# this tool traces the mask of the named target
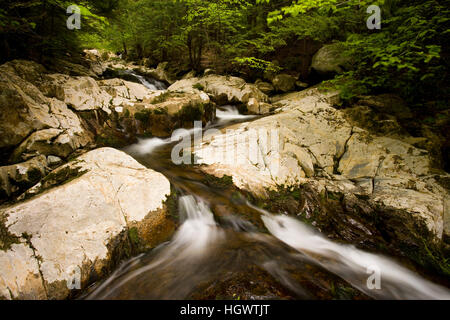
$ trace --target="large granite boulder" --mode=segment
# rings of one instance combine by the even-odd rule
[[[285,92],[283,93],[289,92],[294,90],[296,86],[297,78],[291,75],[285,74],[278,74],[272,79],[272,83],[277,92],[281,92]]]
[[[46,96],[56,98],[64,102],[75,111],[87,111],[100,109],[108,113],[110,112],[109,108],[112,98],[106,91],[102,90],[94,79],[90,77],[75,77],[59,74],[50,74],[44,76],[43,82],[38,85],[39,88]]]
[[[274,86],[271,83],[263,81],[259,79],[259,80],[256,81],[255,84],[258,89],[265,94],[268,95],[272,94],[275,90]]]
[[[226,128],[234,131],[211,135],[195,153],[205,172],[220,177],[226,175],[231,176],[236,186],[260,197],[266,197],[268,192],[315,182],[320,194],[320,189],[328,189],[345,194],[352,195],[357,194],[376,206],[406,212],[409,217],[402,222],[408,224],[410,219],[423,225],[437,240],[450,233],[443,220],[446,215],[445,201],[449,196],[448,191],[437,182],[447,175],[431,167],[429,152],[392,137],[376,136],[347,121],[344,112],[332,107],[339,95],[335,92],[322,93],[315,88],[300,92],[279,96],[272,99],[277,113],[273,115],[250,122],[236,125]]]
[[[110,148],[104,148],[89,152],[52,172],[37,185],[24,194],[20,203],[0,209],[0,298],[11,299],[65,299],[71,294],[70,285],[79,283],[84,288],[105,274],[138,245],[144,248],[151,248],[168,239],[174,229],[174,223],[170,218],[165,202],[171,193],[170,182],[161,174],[146,168],[124,153]]]
[[[215,119],[215,105],[211,102],[209,97],[206,93],[198,91],[189,93],[183,92],[164,92],[158,91],[150,94],[144,97],[143,101],[124,101],[119,105],[115,106],[113,113],[115,126],[123,128],[127,134],[132,136],[150,134],[154,136],[163,137],[170,136],[173,131],[179,128],[192,128],[194,125],[194,121],[202,121],[203,125]]]
[[[148,89],[144,85],[120,79],[115,78],[115,79],[102,80],[98,82],[100,88],[104,90],[114,98],[112,105],[117,105],[117,101],[120,101],[120,99],[126,99],[134,101],[142,101],[144,98],[153,93],[153,91]]]
[[[32,135],[40,135],[36,132],[44,130],[58,130],[58,142],[73,149],[85,146],[91,141],[91,137],[82,126],[78,117],[64,102],[46,96],[32,83],[41,84],[47,75],[40,73],[46,70],[41,66],[32,62],[22,62],[14,61],[0,66],[0,149],[12,151],[21,144],[29,145],[29,139],[33,139]],[[21,151],[16,150],[13,161],[22,161],[31,156],[21,157]],[[26,150],[26,146],[20,150]]]
[[[321,48],[318,51],[313,57],[312,60],[311,68],[315,71],[320,75],[326,77],[330,77],[337,74],[340,74],[347,70],[351,69],[351,57],[345,54],[345,49],[342,43],[336,43],[325,45]]]
[[[220,105],[231,104],[242,104],[247,105],[251,101],[257,101],[261,103],[265,103],[269,101],[267,95],[259,90],[256,85],[247,83],[242,79],[237,77],[213,75],[209,75],[201,78],[193,78],[177,81],[167,89],[170,91],[194,92],[197,90],[201,90],[209,94],[216,103]]]

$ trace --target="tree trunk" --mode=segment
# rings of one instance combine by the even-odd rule
[[[123,54],[123,58],[127,57],[128,56],[128,52],[126,43],[124,39],[125,38],[122,38]]]

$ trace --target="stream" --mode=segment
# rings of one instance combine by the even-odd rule
[[[388,257],[359,250],[353,246],[340,244],[329,240],[311,227],[288,215],[276,215],[254,206],[243,196],[225,188],[204,183],[205,176],[197,166],[177,166],[171,162],[171,150],[176,143],[169,139],[149,138],[123,149],[142,164],[165,175],[179,194],[179,227],[171,240],[146,253],[142,254],[122,263],[108,278],[88,289],[82,299],[153,299],[248,299],[252,300],[271,299],[450,299],[450,290],[427,280]],[[251,120],[254,116],[241,115],[233,105],[217,108],[217,120],[203,129],[222,128],[232,124]],[[181,130],[174,135],[193,134],[193,130]],[[263,224],[264,232],[258,223]],[[147,84],[156,88],[155,84]]]

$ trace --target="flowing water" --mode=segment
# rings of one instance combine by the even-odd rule
[[[146,87],[146,88],[154,91],[159,90],[166,90],[167,86],[162,82],[155,79],[142,76],[131,70],[126,70],[123,72],[135,78],[140,83]]]
[[[231,121],[235,121],[237,120],[241,121],[253,119],[255,118],[255,116],[249,115],[241,115],[238,110],[235,106],[225,106],[223,107],[218,107],[216,113],[217,121],[218,119],[217,124],[221,125],[225,125]]]
[[[148,252],[126,261],[106,280],[93,286],[83,298],[90,299],[332,299],[450,299],[450,291],[446,288],[433,283],[404,267],[391,258],[362,251],[350,245],[344,245],[333,242],[293,217],[269,213],[250,204],[245,197],[225,188],[205,183],[205,176],[196,166],[175,166],[171,160],[171,149],[175,143],[168,139],[151,138],[142,140],[124,150],[142,164],[164,174],[171,182],[179,195],[179,220],[180,226],[170,241]],[[218,108],[216,121],[208,127],[222,127],[237,122],[249,120],[250,116],[240,115],[234,106]],[[179,131],[179,139],[184,134],[194,134],[192,131]],[[379,274],[380,278],[369,278]]]

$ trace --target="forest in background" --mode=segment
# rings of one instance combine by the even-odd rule
[[[52,0],[0,0],[0,63],[17,58],[30,59],[49,65],[57,57],[76,60],[84,48],[106,49],[122,53],[124,58],[155,67],[159,62],[168,61],[170,70],[178,76],[191,70],[200,71],[210,67],[219,73],[236,75],[251,81],[279,72],[296,74],[301,80],[314,83],[320,80],[310,72],[311,57],[324,43],[341,42],[343,53],[351,57],[352,61],[344,73],[337,76],[333,83],[341,89],[344,100],[351,102],[357,95],[388,92],[399,94],[413,107],[424,109],[424,115],[448,108],[449,59],[448,48],[450,31],[449,22],[450,1],[438,0],[386,0],[382,1],[336,0],[213,0],[78,0],[74,1]],[[82,25],[80,30],[67,30],[66,23],[68,16],[66,10],[72,3],[81,7]],[[366,25],[368,6],[373,4],[381,6],[381,29],[369,30]],[[432,117],[428,117],[430,122],[437,121]]]

